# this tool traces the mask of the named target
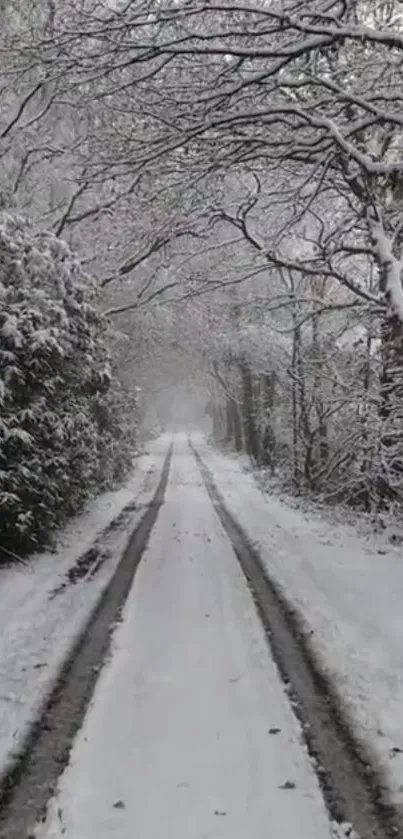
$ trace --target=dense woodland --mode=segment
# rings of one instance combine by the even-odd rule
[[[197,399],[211,419],[214,438],[279,473],[296,490],[373,512],[388,509],[399,514],[403,501],[403,9],[397,0],[215,0],[0,0],[0,510],[0,545],[12,553],[34,548],[91,494],[125,477],[140,435],[158,430],[179,388]]]

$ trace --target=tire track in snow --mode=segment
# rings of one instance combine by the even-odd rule
[[[373,756],[355,741],[352,727],[345,717],[336,691],[318,666],[311,646],[304,635],[298,613],[270,578],[256,550],[251,544],[246,534],[230,513],[208,467],[190,440],[190,447],[199,466],[206,489],[219,518],[228,535],[253,597],[273,655],[295,713],[301,724],[305,741],[321,786],[326,804],[333,819],[342,825],[351,825],[362,839],[382,839],[403,836],[403,814],[388,801],[387,783]]]
[[[163,503],[168,482],[173,446],[171,445],[166,456],[157,490],[145,514],[131,535],[126,548],[111,580],[91,614],[82,633],[75,642],[44,705],[38,718],[33,724],[21,751],[12,766],[0,780],[0,839],[33,839],[34,825],[43,817],[48,800],[52,796],[58,778],[68,761],[71,745],[90,701],[100,668],[108,651],[111,633],[119,618],[134,577]]]

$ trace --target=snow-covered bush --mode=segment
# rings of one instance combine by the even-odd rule
[[[133,430],[123,421],[124,401],[118,385],[112,381],[106,341],[107,325],[96,309],[95,288],[65,243],[50,233],[35,234],[24,219],[2,213],[0,217],[0,549],[19,551],[32,549],[45,540],[51,529],[77,510],[91,493],[123,476],[129,464]],[[134,416],[136,406],[130,406]]]

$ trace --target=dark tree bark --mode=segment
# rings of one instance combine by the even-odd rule
[[[226,434],[225,441],[227,444],[231,443],[234,437],[234,422],[232,402],[231,398],[227,395],[226,402]]]
[[[382,423],[380,445],[383,450],[384,456],[381,460],[387,466],[377,475],[378,493],[382,504],[396,497],[396,491],[393,484],[400,483],[403,472],[403,325],[397,315],[384,320],[381,331],[382,351],[382,367],[380,377],[380,396],[379,413]]]
[[[274,427],[275,392],[276,382],[276,377],[274,373],[261,374],[260,383],[262,422],[261,434],[259,444],[259,461],[264,465],[269,465],[274,474],[276,465],[276,437]]]
[[[255,414],[253,374],[248,363],[245,360],[240,363],[240,369],[242,384],[242,413],[245,447],[246,453],[257,461],[259,456],[259,448]]]
[[[234,438],[235,450],[238,452],[242,451],[243,446],[242,429],[241,419],[239,410],[237,402],[234,399],[232,402],[233,420],[234,434]]]

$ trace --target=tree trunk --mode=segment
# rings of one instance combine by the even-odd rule
[[[234,436],[235,450],[238,452],[242,451],[243,446],[242,429],[240,414],[237,402],[232,399],[233,422],[234,430]]]
[[[292,390],[291,396],[292,402],[292,433],[293,455],[293,479],[296,486],[298,486],[299,480],[299,462],[298,439],[298,405],[297,382],[298,344],[298,331],[294,323],[292,354],[291,366],[292,374],[291,384]]]
[[[258,460],[259,451],[258,440],[255,417],[254,392],[252,372],[247,362],[243,360],[240,364],[240,368],[242,383],[242,393],[243,397],[242,406],[243,421],[245,448],[247,454],[256,460]]]
[[[269,465],[274,475],[276,464],[276,440],[274,426],[275,381],[276,379],[274,372],[270,374],[262,374],[260,381],[262,420],[262,426],[259,444],[259,461],[264,465]]]
[[[380,399],[379,414],[382,424],[380,439],[381,455],[380,462],[384,464],[377,477],[378,490],[381,501],[387,501],[396,497],[396,484],[401,482],[403,471],[403,324],[397,316],[386,318],[382,326],[381,334],[382,348],[382,367],[380,377]]]
[[[316,303],[313,303],[312,328],[312,359],[314,367],[312,399],[317,420],[317,425],[314,431],[314,436],[315,442],[312,453],[312,489],[320,489],[320,475],[325,473],[329,457],[328,432],[324,403],[322,385],[323,387],[322,378],[323,352],[320,331],[320,317],[315,310]],[[316,281],[312,280],[312,289],[316,297],[323,301],[324,291],[324,285],[322,280]]]
[[[232,442],[234,435],[235,430],[234,427],[234,421],[232,401],[228,395],[226,401],[226,432],[225,443],[228,444]]]
[[[217,404],[214,399],[212,407],[212,429],[213,439],[216,444],[218,444],[220,440],[220,419]]]

